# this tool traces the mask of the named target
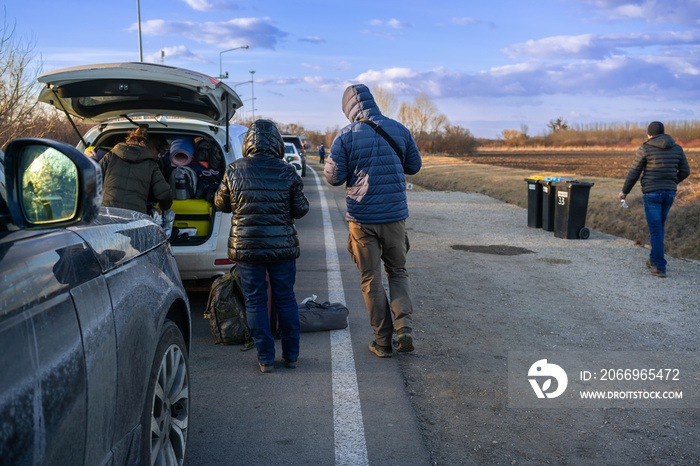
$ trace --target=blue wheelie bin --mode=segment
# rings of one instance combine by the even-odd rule
[[[552,183],[559,181],[576,181],[570,178],[554,177],[546,177],[538,181],[542,188],[542,229],[545,231],[554,231],[554,223],[556,199],[556,190]]]

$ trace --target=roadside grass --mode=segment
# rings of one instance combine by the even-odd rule
[[[425,189],[446,191],[477,192],[527,209],[527,184],[524,179],[533,175],[567,177],[595,183],[590,192],[586,221],[586,226],[602,232],[629,239],[641,246],[649,244],[649,235],[645,218],[641,191],[638,183],[627,198],[629,209],[622,209],[618,197],[624,180],[611,178],[582,176],[572,173],[525,170],[465,162],[452,157],[423,155],[423,168],[418,174],[407,177],[407,181]],[[669,214],[666,225],[666,253],[673,257],[700,260],[700,185],[694,178],[680,185],[677,199]]]

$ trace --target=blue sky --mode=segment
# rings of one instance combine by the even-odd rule
[[[700,0],[565,0],[457,2],[450,0],[354,1],[140,0],[143,60],[161,63],[161,50],[165,51],[164,64],[218,76],[220,63],[230,85],[250,80],[254,70],[255,115],[320,130],[348,124],[339,106],[345,86],[359,82],[392,90],[398,102],[413,101],[418,94],[425,93],[452,124],[463,126],[479,137],[496,137],[506,129],[520,129],[526,124],[531,135],[543,134],[549,121],[562,116],[570,125],[598,122],[639,122],[699,119],[700,103]],[[139,60],[136,0],[103,2],[76,0],[60,3],[37,0],[4,2],[6,20],[15,23],[19,37],[32,41],[46,71],[83,64]],[[252,86],[247,83],[235,86],[244,100],[252,98]],[[247,100],[244,110],[250,117],[253,101]],[[250,48],[219,53],[246,44]]]

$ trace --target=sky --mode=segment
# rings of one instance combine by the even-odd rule
[[[575,0],[501,1],[407,0],[301,1],[279,0],[140,0],[141,49],[144,61],[190,69],[215,77],[227,72],[227,81],[244,99],[243,117],[270,118],[281,123],[297,123],[317,132],[347,125],[341,106],[342,93],[349,84],[361,83],[390,91],[398,102],[414,103],[417,95],[426,94],[451,124],[467,128],[477,137],[496,138],[508,129],[527,130],[530,135],[545,134],[549,121],[562,117],[571,126],[598,123],[698,120],[700,109],[700,0]],[[31,44],[44,72],[79,65],[140,60],[137,0],[51,2],[44,0],[10,1],[3,1],[5,24],[15,27],[17,37]]]

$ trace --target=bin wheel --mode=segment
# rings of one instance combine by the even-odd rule
[[[579,233],[578,235],[580,239],[588,239],[590,236],[590,231],[588,228],[584,227],[579,231]]]

